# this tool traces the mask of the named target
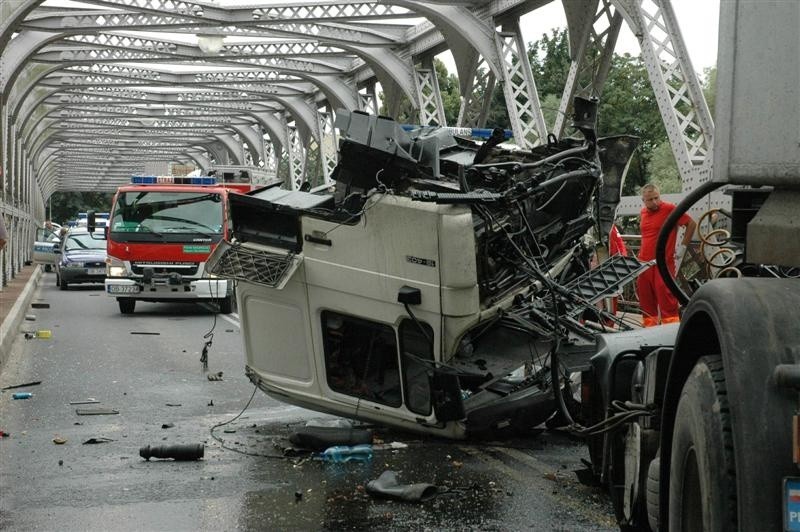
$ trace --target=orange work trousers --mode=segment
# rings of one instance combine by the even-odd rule
[[[676,298],[668,289],[660,275],[656,266],[652,266],[637,278],[637,290],[640,307],[643,317],[643,326],[647,327],[679,321],[679,304]]]

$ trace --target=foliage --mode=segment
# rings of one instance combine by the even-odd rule
[[[52,221],[64,225],[67,221],[76,219],[79,212],[87,212],[91,210],[98,212],[109,212],[110,210],[113,197],[113,193],[85,192],[55,192],[51,197],[49,201],[49,211]]]

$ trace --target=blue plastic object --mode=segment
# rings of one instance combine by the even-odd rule
[[[14,393],[11,397],[15,400],[24,399],[28,399],[32,397],[32,393],[28,392],[21,392],[19,393]]]
[[[360,444],[352,446],[336,446],[330,447],[321,453],[321,459],[327,462],[340,463],[352,461],[366,462],[372,459],[373,450],[371,444]]]

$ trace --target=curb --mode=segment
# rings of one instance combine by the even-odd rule
[[[19,297],[14,304],[5,319],[0,325],[0,368],[2,368],[11,352],[11,348],[18,335],[17,336],[18,329],[24,318],[26,310],[29,306],[38,287],[42,274],[42,270],[41,266],[37,266],[24,288]]]

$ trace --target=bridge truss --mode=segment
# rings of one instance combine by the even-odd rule
[[[415,110],[420,125],[485,127],[490,93],[500,83],[516,144],[531,148],[551,134],[563,135],[574,95],[601,96],[620,28],[626,23],[638,39],[686,193],[709,178],[714,126],[669,0],[562,0],[568,27],[572,61],[556,122],[546,124],[520,28],[520,17],[555,0],[333,0],[278,3],[272,0],[244,7],[201,1],[163,0],[85,0],[76,7],[59,7],[57,0],[0,0],[0,209],[12,231],[11,245],[0,256],[0,289],[28,258],[35,227],[44,219],[46,200],[56,191],[113,191],[133,173],[164,172],[172,162],[208,169],[248,169],[256,182],[281,176],[289,188],[327,183],[336,162],[337,133],[332,125],[337,109],[377,111],[379,83],[388,114],[395,115],[404,104]],[[448,48],[453,55],[463,99],[456,123],[447,125],[433,58]],[[621,212],[638,213],[639,198],[624,198]]]

